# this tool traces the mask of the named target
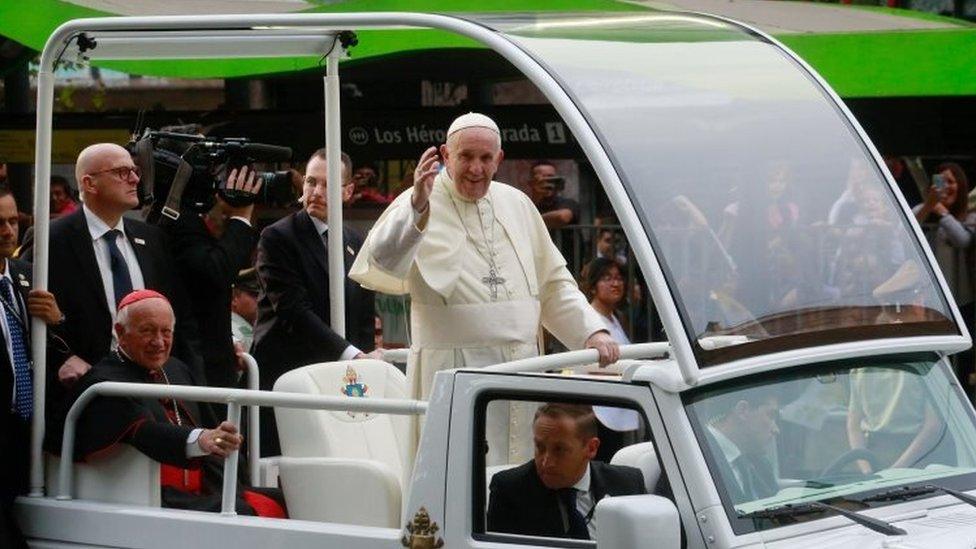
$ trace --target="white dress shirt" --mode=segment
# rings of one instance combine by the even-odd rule
[[[601,314],[600,316],[610,335],[613,340],[622,345],[632,344],[615,313],[611,313],[610,317],[607,317]]]
[[[596,528],[595,513],[591,516],[590,512],[594,506],[593,495],[590,490],[591,480],[590,465],[587,466],[583,475],[572,488],[577,489],[576,500],[576,507],[578,511],[585,519],[590,515],[586,522],[587,529],[591,540],[596,540]]]
[[[309,216],[314,226],[317,233],[320,237],[327,248],[326,232],[328,229],[328,224],[325,222],[313,216]],[[350,360],[355,358],[361,351],[360,349],[350,344],[342,353],[339,358],[339,360]]]
[[[743,476],[741,471],[733,465],[741,455],[741,450],[726,436],[718,429],[711,425],[707,425],[707,429],[714,439],[725,460],[729,465],[740,488],[744,489],[745,485]]]
[[[106,303],[114,324],[116,316],[116,306],[111,267],[111,261],[108,246],[103,237],[110,230],[118,230],[122,233],[116,237],[116,243],[125,261],[129,271],[132,290],[145,289],[143,275],[133,248],[125,232],[123,219],[121,217],[115,227],[110,227],[83,204],[83,210],[91,237],[95,256],[105,293]],[[116,336],[113,329],[113,346]]]

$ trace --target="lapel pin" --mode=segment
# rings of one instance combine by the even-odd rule
[[[347,244],[346,249],[346,250],[349,254],[350,255],[355,255],[355,253],[353,249],[349,246]]]
[[[141,245],[146,245],[146,244],[145,240],[141,238],[136,237],[133,239],[136,244]]]

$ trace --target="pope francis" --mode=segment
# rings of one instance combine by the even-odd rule
[[[537,355],[540,324],[570,348],[596,348],[602,365],[619,359],[619,349],[579,289],[531,200],[516,188],[491,180],[503,158],[500,133],[495,122],[483,114],[469,113],[457,118],[449,127],[446,144],[424,151],[417,166],[412,191],[401,194],[385,211],[370,232],[348,275],[366,288],[389,294],[411,295],[411,345],[407,371],[414,399],[427,399],[435,372],[446,369],[485,366]],[[508,453],[511,460],[522,457],[508,448],[512,436],[502,427],[510,422],[490,420],[487,433],[491,454]]]

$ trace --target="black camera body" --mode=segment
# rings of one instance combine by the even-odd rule
[[[287,147],[255,143],[245,138],[219,138],[172,132],[146,130],[141,138],[128,144],[129,151],[142,172],[139,187],[140,206],[146,211],[146,220],[152,223],[162,223],[176,219],[184,212],[205,213],[215,206],[215,193],[232,206],[239,207],[254,203],[284,205],[292,203],[296,198],[289,171],[255,172],[255,181],[259,180],[263,183],[257,193],[224,189],[222,183],[231,171],[257,163],[289,161],[293,152]]]

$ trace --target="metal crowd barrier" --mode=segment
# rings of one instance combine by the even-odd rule
[[[852,256],[884,253],[883,246],[891,244],[890,227],[866,225],[830,225],[824,222],[798,227],[794,233],[793,248],[787,247],[802,262],[804,275],[808,275],[826,285],[846,284],[844,291],[870,300],[876,284],[861,276],[853,276],[847,270]],[[715,287],[716,279],[736,268],[735,259],[722,252],[724,243],[715,239],[720,237],[685,227],[659,230],[658,243],[669,258],[669,267],[676,277]],[[567,259],[567,266],[577,278],[585,264],[596,256],[596,244],[601,230],[614,231],[614,255],[625,260],[624,276],[629,290],[643,280],[620,225],[580,225],[568,226],[552,231],[554,242]],[[943,255],[939,258],[946,263],[941,266],[954,297],[976,296],[976,249],[957,249],[951,263]],[[631,303],[623,313],[628,325],[625,329],[632,341],[653,341],[654,327],[659,325],[653,305],[646,299],[639,303]],[[923,224],[922,229],[929,243],[934,246],[938,224]],[[776,280],[778,284],[799,286],[801,281],[792,281],[787,272]],[[637,315],[647,313],[646,334],[641,326],[636,326]],[[976,326],[969,326],[970,333],[976,333]],[[633,295],[627,295],[627,302],[631,301]]]
[[[228,408],[227,419],[236,425],[240,423],[241,405],[247,405],[256,410],[258,406],[270,406],[287,408],[396,414],[401,415],[418,415],[426,413],[427,402],[402,399],[351,399],[343,397],[266,391],[117,382],[100,382],[86,389],[71,407],[66,417],[63,436],[62,455],[67,457],[60,462],[58,500],[72,500],[73,460],[77,421],[87,404],[97,396],[118,397],[171,398],[194,401],[226,404]],[[221,515],[236,515],[235,504],[237,487],[238,451],[234,451],[225,459],[223,475],[222,507]]]
[[[601,231],[608,230],[614,234],[614,259],[623,260],[623,273],[627,290],[632,291],[637,283],[646,284],[641,276],[631,249],[626,240],[622,227],[616,224],[574,224],[551,231],[553,241],[564,257],[567,263],[567,268],[575,278],[580,279],[582,270],[586,264],[596,257],[596,243]],[[632,304],[623,312],[627,321],[625,329],[631,341],[640,342],[653,340],[654,326],[661,324],[656,317],[654,305],[650,299],[648,290],[645,286],[641,292],[642,302],[633,304],[633,295],[626,295],[625,302]],[[637,320],[642,308],[647,308],[647,324],[645,332],[638,332]]]

